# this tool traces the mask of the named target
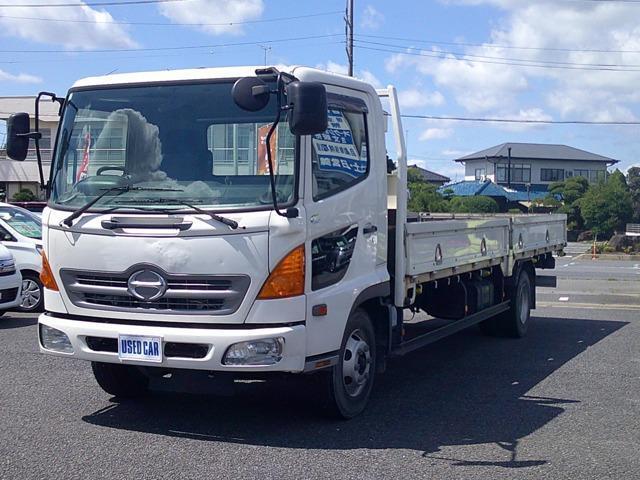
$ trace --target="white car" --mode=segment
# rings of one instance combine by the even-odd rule
[[[41,218],[26,209],[5,203],[0,203],[0,242],[12,253],[19,271],[22,277],[21,301],[18,310],[25,312],[34,312],[41,311],[43,307],[43,288],[39,276],[42,265],[41,255],[42,249],[42,231]]]
[[[0,244],[0,316],[8,310],[12,309],[21,304],[21,288],[22,278],[20,272],[16,267],[14,258],[10,251],[5,247]]]

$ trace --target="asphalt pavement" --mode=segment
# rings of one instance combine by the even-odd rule
[[[640,479],[640,276],[635,276],[633,264],[571,263],[571,259],[558,259],[558,289],[538,289],[538,303],[527,338],[515,340],[484,337],[475,327],[390,363],[387,372],[378,378],[368,410],[349,422],[325,419],[316,409],[311,380],[229,385],[207,396],[163,391],[143,400],[118,402],[98,388],[86,363],[38,354],[35,317],[9,313],[0,319],[0,479],[131,479],[351,478],[518,479]]]

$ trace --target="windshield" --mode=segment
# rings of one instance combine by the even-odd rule
[[[53,168],[51,202],[57,206],[72,209],[82,206],[110,188],[131,185],[144,187],[100,199],[90,211],[123,208],[184,207],[184,202],[221,211],[241,209],[273,208],[266,154],[266,136],[275,116],[275,97],[261,112],[245,112],[235,105],[231,96],[232,83],[224,83],[161,85],[77,91],[70,94],[60,130]],[[295,201],[296,153],[295,138],[290,132],[287,121],[282,121],[272,137],[270,148],[272,154],[279,206],[287,206]]]
[[[0,218],[17,233],[28,238],[38,239],[42,239],[42,229],[41,220],[39,217],[24,209],[16,207],[8,207],[0,206]]]

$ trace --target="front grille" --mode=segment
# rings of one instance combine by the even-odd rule
[[[18,292],[18,288],[10,288],[12,289],[8,289],[0,290],[0,303],[4,303],[15,300],[17,296]]]
[[[61,273],[68,294],[74,305],[87,308],[110,310],[141,312],[184,313],[222,315],[234,313],[239,307],[249,287],[250,279],[247,275],[170,275],[155,267],[143,266],[135,266],[122,273],[77,271],[63,269]],[[149,270],[161,276],[166,284],[166,292],[159,298],[148,301],[139,299],[130,293],[128,283],[131,275],[141,270]]]
[[[183,358],[200,359],[205,357],[209,350],[209,345],[204,344],[169,342],[165,342],[164,347],[164,356],[168,358]],[[92,351],[101,352],[117,353],[118,350],[117,339],[112,338],[87,336],[86,341],[88,346]]]

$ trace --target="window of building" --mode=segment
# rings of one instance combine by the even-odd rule
[[[52,133],[51,129],[47,128],[39,128],[42,136],[39,142],[42,160],[47,162],[51,161],[52,147],[52,139],[51,137]],[[29,142],[29,147],[27,155],[26,160],[36,160],[37,158],[35,144],[35,142],[32,138]]]
[[[606,176],[606,171],[604,170],[591,170],[589,173],[589,181],[592,183],[597,183],[601,181],[604,181]]]
[[[560,181],[564,180],[564,169],[549,169],[541,168],[541,181],[546,181],[551,182],[556,181]]]
[[[511,183],[530,183],[531,179],[531,164],[523,164],[511,163]],[[508,182],[509,178],[508,169],[509,168],[508,164],[498,164],[496,167],[497,182]]]
[[[486,169],[484,168],[477,168],[479,169],[475,169],[475,179],[478,180],[484,180],[486,177]]]
[[[318,200],[342,191],[359,182],[367,176],[369,169],[368,136],[366,120],[366,114],[361,111],[354,112],[340,109],[335,107],[329,107],[329,125],[326,131],[312,136],[312,156],[313,192],[313,200]]]
[[[213,174],[221,176],[252,175],[261,175],[267,173],[266,160],[262,157],[265,153],[266,137],[272,124],[258,124],[254,123],[238,124],[215,124],[208,127],[207,134],[208,148],[213,157]],[[295,153],[295,138],[291,133],[287,123],[282,123],[278,127],[271,140],[272,148],[272,160],[275,172],[285,175],[292,175],[294,171]],[[277,148],[277,153],[273,150]]]
[[[576,177],[580,176],[586,178],[588,181],[589,177],[589,170],[581,169],[576,169],[575,168],[574,173]]]

